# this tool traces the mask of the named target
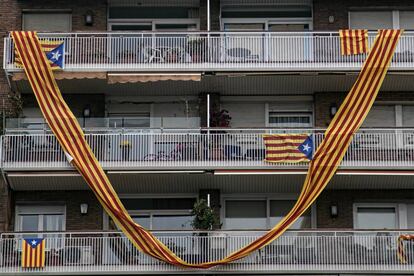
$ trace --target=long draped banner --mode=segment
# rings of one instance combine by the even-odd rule
[[[83,133],[75,117],[63,99],[52,72],[35,32],[11,32],[17,50],[20,56],[26,73],[42,112],[45,118],[65,153],[71,157],[71,164],[76,168],[86,181],[108,214],[137,248],[150,256],[174,265],[193,268],[208,268],[240,259],[272,242],[287,230],[307,209],[316,199],[326,186],[335,173],[342,160],[355,132],[359,129],[370,109],[377,95],[388,69],[397,43],[401,34],[402,30],[380,30],[369,54],[355,83],[325,133],[325,137],[310,163],[308,173],[298,200],[290,212],[271,230],[251,243],[221,260],[196,264],[187,263],[178,257],[152,234],[141,226],[134,222],[121,202],[103,170],[86,141]]]

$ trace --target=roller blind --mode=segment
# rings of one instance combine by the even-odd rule
[[[406,127],[414,127],[414,106],[412,105],[406,105],[402,107],[402,117],[403,126]]]
[[[401,11],[399,12],[400,16],[400,27],[401,29],[410,30],[414,30],[414,11]]]
[[[368,115],[363,125],[363,127],[395,127],[395,106],[393,105],[374,105],[368,114]]]
[[[23,13],[23,30],[28,30],[44,32],[71,32],[71,25],[72,15],[69,13],[33,13]]]
[[[366,29],[370,30],[387,29],[392,29],[393,27],[392,11],[353,11],[349,13],[349,27],[352,29]]]

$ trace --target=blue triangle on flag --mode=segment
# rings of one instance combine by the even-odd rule
[[[303,153],[306,157],[307,159],[312,160],[314,150],[313,141],[311,137],[312,136],[308,136],[303,143],[298,146],[298,150]]]
[[[33,249],[37,247],[43,240],[43,238],[25,238],[26,243],[30,245]]]
[[[47,58],[54,64],[60,67],[61,68],[63,68],[64,60],[64,43],[62,43],[57,46],[57,47],[50,51],[46,54]]]

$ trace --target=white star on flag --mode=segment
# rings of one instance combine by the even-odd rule
[[[304,146],[303,144],[303,150],[308,152],[309,151],[311,147],[310,148],[309,144],[305,144]]]
[[[52,59],[57,60],[58,60],[61,55],[58,50],[56,52],[52,52]]]
[[[37,244],[36,240],[32,240],[31,243],[32,245],[36,245]]]

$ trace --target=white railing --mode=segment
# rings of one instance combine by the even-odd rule
[[[268,133],[309,133],[312,137],[316,149],[324,137],[323,130],[307,129],[208,129],[148,129],[144,131],[117,132],[113,129],[108,128],[106,133],[86,133],[86,138],[99,161],[104,169],[147,169],[172,168],[200,169],[204,170],[222,168],[232,169],[249,168],[278,168],[289,167],[305,168],[308,163],[290,164],[271,164],[264,162],[265,150],[262,135]],[[374,168],[401,169],[414,167],[414,129],[366,129],[356,133],[342,164],[342,168]],[[4,170],[19,170],[26,169],[31,170],[54,169],[72,169],[53,134],[7,134],[2,137],[2,154],[1,159]]]
[[[255,252],[247,257],[230,264],[218,266],[208,270],[209,273],[214,272],[298,273],[312,272],[317,273],[353,273],[375,272],[392,273],[411,273],[414,268],[414,244],[406,241],[405,248],[405,254],[407,258],[407,263],[401,263],[397,257],[397,240],[399,235],[414,232],[406,231],[322,231],[289,231],[266,247]],[[85,274],[108,273],[148,273],[187,272],[204,274],[206,270],[186,269],[171,266],[143,254],[133,247],[127,238],[118,232],[68,233],[56,233],[14,233],[2,234],[0,240],[0,274],[25,273],[35,274],[39,273],[81,273]],[[195,263],[218,260],[250,243],[264,233],[259,231],[252,232],[244,231],[217,231],[204,233],[198,232],[155,232],[156,236],[181,258],[190,263]],[[46,258],[45,267],[41,269],[21,269],[21,248],[22,238],[41,237],[45,238],[46,248]]]
[[[39,36],[49,41],[61,41],[65,43],[65,60],[64,69],[68,71],[140,71],[144,72],[153,71],[189,71],[264,70],[288,71],[293,70],[359,70],[366,55],[348,56],[341,56],[340,51],[340,40],[337,32],[217,32],[205,33],[197,32],[167,33],[157,32],[125,33],[111,32],[109,33],[40,33]],[[398,43],[390,70],[414,70],[414,33],[406,32]],[[14,64],[14,51],[11,37],[6,37],[4,45],[4,69],[8,71],[22,70]],[[369,33],[369,46],[373,43],[376,33]]]

